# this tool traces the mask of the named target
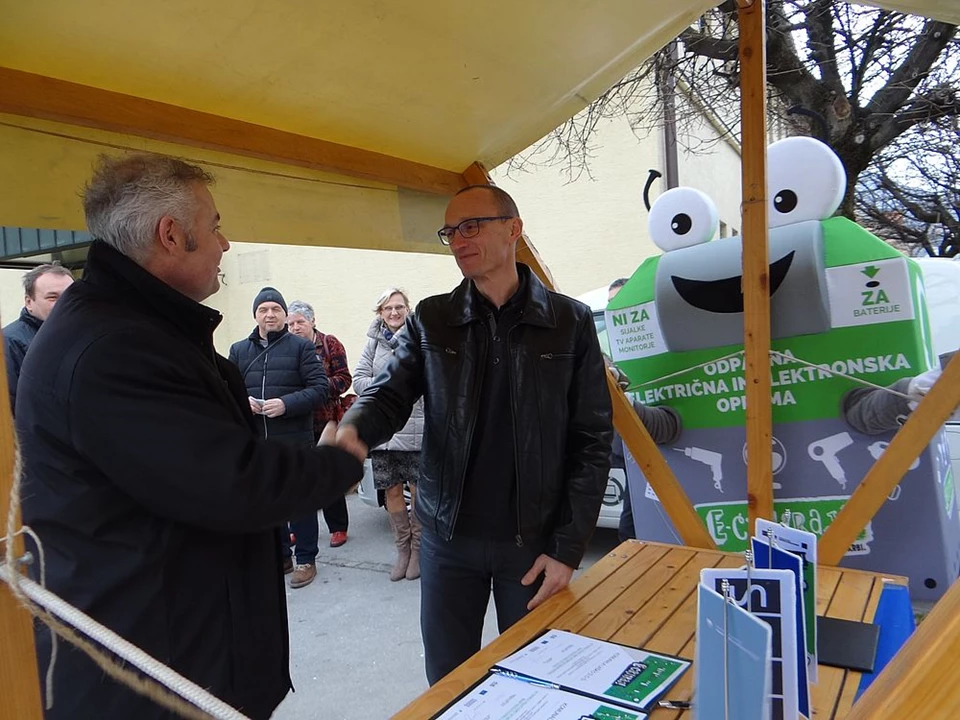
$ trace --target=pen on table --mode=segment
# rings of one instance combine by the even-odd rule
[[[561,689],[560,685],[528,676],[508,671],[499,670],[495,668],[491,671],[503,677],[511,678],[525,683],[530,685],[558,690]]]
[[[691,702],[680,700],[672,700],[666,699],[658,701],[658,707],[666,709],[673,709],[684,710],[692,708]]]

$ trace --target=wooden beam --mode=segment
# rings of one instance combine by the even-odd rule
[[[0,582],[0,676],[2,683],[0,694],[0,720],[41,720],[42,714],[39,682],[31,615],[21,607],[5,583]],[[0,538],[7,534],[7,524],[14,465],[14,433],[8,393],[5,383],[0,393]],[[14,556],[21,557],[24,551],[22,539],[19,535],[14,541]],[[0,377],[6,377],[5,358],[0,358]],[[0,541],[0,560],[5,554],[5,544]],[[14,520],[16,529],[20,527],[20,519],[18,515]]]
[[[709,549],[718,549],[695,510],[690,500],[633,408],[629,400],[617,384],[611,372],[607,371],[607,383],[613,407],[614,426],[653,489],[685,545]]]
[[[960,718],[960,694],[956,681],[956,663],[960,653],[960,582],[955,582],[947,594],[938,601],[931,612],[853,707],[845,720],[891,720],[910,717],[927,718]]]
[[[410,189],[441,194],[451,194],[464,185],[462,174],[374,152],[142,98],[0,67],[0,112],[60,122],[211,150],[387,183]]]
[[[716,546],[680,484],[610,371],[605,374],[613,408],[613,424],[654,490],[684,543],[692,546],[712,549]],[[518,260],[527,264],[550,289],[556,290],[554,278],[525,234],[517,250]],[[476,161],[463,172],[464,178],[468,185],[493,184],[485,168]]]
[[[907,472],[911,463],[917,458],[951,414],[960,404],[960,353],[954,356],[941,376],[894,437],[887,448],[867,473],[847,502],[827,529],[818,543],[818,559],[823,565],[838,565],[851,545],[884,503],[889,495]]]
[[[759,0],[738,0],[742,149],[742,292],[744,297],[745,349],[747,473],[747,498],[750,529],[752,534],[757,517],[773,519],[771,385],[769,353],[770,349],[769,264],[767,236],[766,171],[766,57],[764,3]]]

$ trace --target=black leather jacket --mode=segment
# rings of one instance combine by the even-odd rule
[[[591,312],[586,305],[548,290],[525,265],[517,265],[526,278],[522,317],[507,339],[509,355],[520,534],[523,541],[546,540],[544,553],[571,567],[577,568],[595,526],[607,481],[612,436],[611,405],[604,375],[604,366]],[[360,397],[342,421],[355,426],[361,439],[371,448],[383,442],[404,425],[416,400],[423,395],[425,420],[416,511],[421,522],[444,539],[452,538],[460,505],[474,428],[481,401],[482,372],[491,339],[474,284],[466,279],[450,294],[425,299],[409,318],[396,353],[384,371]]]

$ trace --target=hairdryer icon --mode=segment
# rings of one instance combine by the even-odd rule
[[[721,464],[723,456],[719,453],[696,447],[688,447],[686,448],[674,448],[674,450],[682,453],[693,460],[704,464],[710,467],[712,474],[714,487],[722,493],[722,481],[723,477]]]
[[[877,441],[870,445],[867,448],[874,460],[879,460],[879,459],[889,445],[889,443],[884,441]],[[920,463],[920,458],[919,455],[909,467],[908,471],[916,470]]]
[[[808,444],[808,453],[811,458],[822,463],[833,478],[845,489],[846,485],[846,477],[844,471],[837,458],[837,454],[842,450],[853,444],[853,440],[849,433],[842,432]]]

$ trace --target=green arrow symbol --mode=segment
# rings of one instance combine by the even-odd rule
[[[878,274],[880,269],[876,267],[871,265],[861,270],[861,273],[867,276],[872,279],[876,274]]]

